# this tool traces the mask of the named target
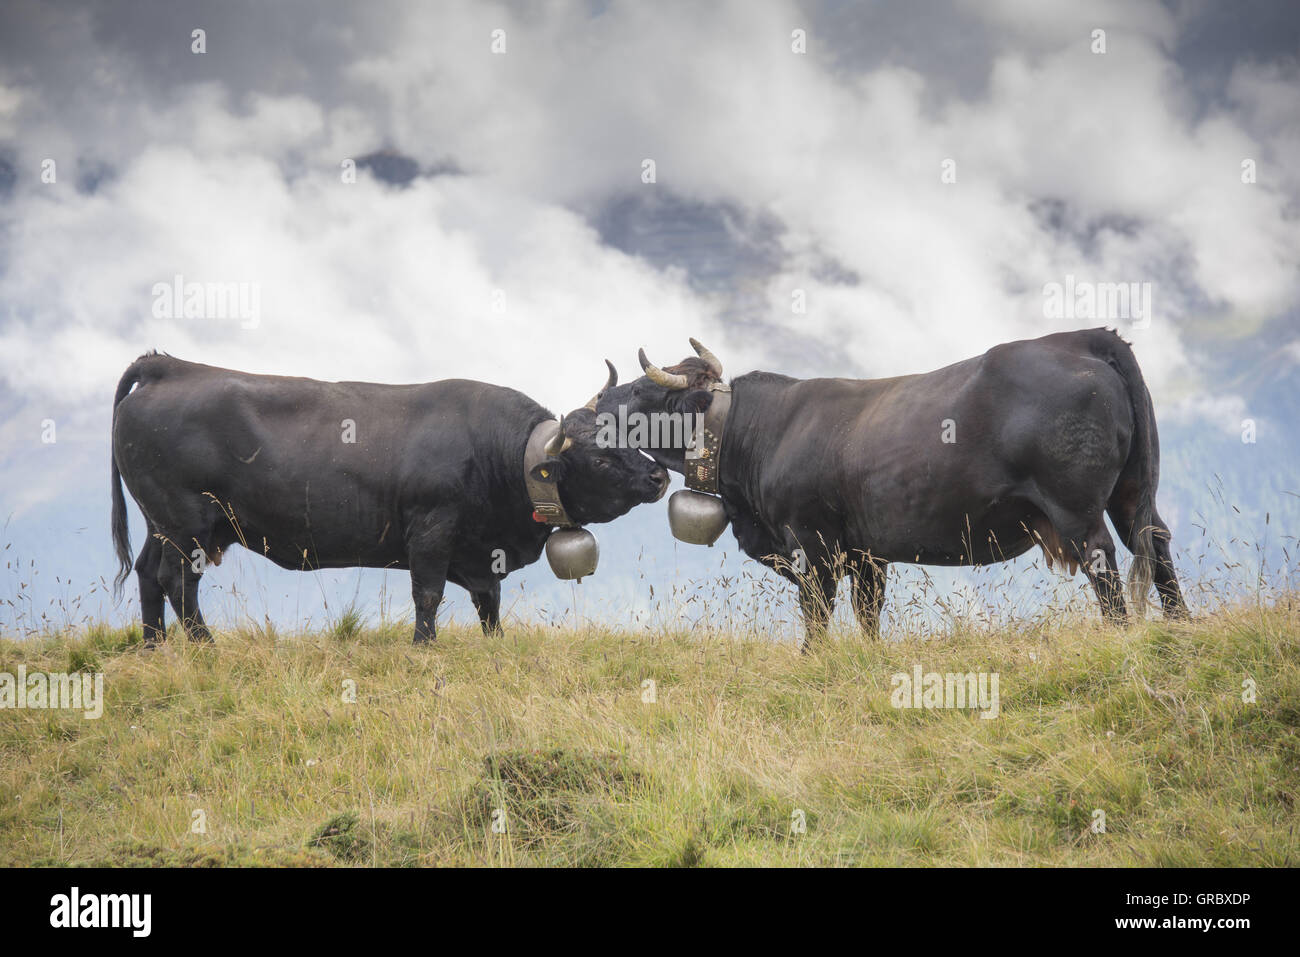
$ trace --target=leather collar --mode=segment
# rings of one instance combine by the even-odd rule
[[[525,485],[533,508],[532,518],[535,522],[549,526],[572,527],[578,526],[568,515],[561,501],[557,482],[542,482],[532,477],[532,469],[549,458],[545,451],[546,444],[559,433],[560,423],[552,419],[545,419],[532,430],[526,446],[523,464]]]
[[[721,445],[731,402],[731,388],[727,383],[718,382],[710,385],[709,390],[713,395],[713,400],[705,414],[699,448],[688,448],[685,455],[684,470],[685,484],[692,490],[718,495]]]

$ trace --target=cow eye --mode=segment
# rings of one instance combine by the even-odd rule
[[[603,458],[599,458],[594,462],[597,469],[608,469],[612,463],[607,459]]]

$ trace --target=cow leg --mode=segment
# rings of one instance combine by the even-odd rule
[[[813,644],[825,636],[830,617],[833,611],[837,588],[837,579],[828,569],[812,569],[800,576],[798,580],[800,606],[804,619],[806,634],[801,650],[806,654]]]
[[[1127,622],[1128,614],[1123,595],[1123,582],[1118,568],[1115,544],[1099,514],[1094,530],[1082,536],[1062,536],[1073,551],[1093,587],[1099,602],[1103,618],[1109,623],[1120,624]]]
[[[410,563],[411,568],[412,595],[415,609],[414,644],[436,641],[436,617],[445,592],[447,561],[433,556],[418,558],[413,556]]]
[[[444,508],[429,512],[414,522],[406,540],[415,614],[413,642],[418,644],[436,641],[436,617],[444,594],[452,556],[457,515],[453,509]]]
[[[445,589],[445,579],[428,572],[418,575],[412,568],[412,593],[415,610],[415,624],[412,642],[418,644],[436,641],[436,617]]]
[[[494,582],[490,588],[483,590],[471,591],[472,600],[480,618],[481,625],[485,635],[500,634],[502,630],[499,619],[500,601],[500,582]]]
[[[158,580],[179,620],[192,641],[211,642],[213,637],[205,623],[198,604],[198,586],[202,573],[194,570],[193,559],[171,543],[160,542],[162,557],[159,565]],[[189,537],[171,540],[172,541],[191,541]]]
[[[879,637],[879,619],[884,600],[887,580],[887,563],[874,560],[869,557],[863,557],[850,564],[851,597],[854,614],[864,634],[871,638]]]
[[[1152,509],[1153,545],[1156,557],[1153,572],[1153,580],[1166,618],[1177,619],[1186,619],[1190,617],[1187,607],[1183,598],[1172,560],[1170,531],[1157,512]]]
[[[144,643],[146,647],[151,647],[165,639],[165,592],[159,581],[159,574],[162,556],[162,546],[150,530],[145,544],[141,549],[134,566],[138,578]]]
[[[1161,602],[1163,613],[1167,618],[1186,619],[1189,614],[1181,592],[1172,560],[1170,530],[1153,508],[1151,514],[1152,543],[1154,552],[1152,579]],[[1113,496],[1108,511],[1118,533],[1131,552],[1135,552],[1135,535],[1139,530],[1136,526],[1136,492],[1126,489],[1126,494]]]

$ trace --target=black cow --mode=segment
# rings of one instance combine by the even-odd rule
[[[197,603],[198,581],[206,565],[219,563],[224,550],[236,542],[286,568],[373,567],[410,569],[416,614],[415,641],[433,640],[436,614],[448,579],[470,591],[485,633],[499,629],[500,581],[507,573],[536,561],[553,529],[537,519],[524,477],[525,450],[533,429],[553,416],[519,391],[468,380],[392,385],[245,374],[150,353],[131,364],[119,382],[114,402],[112,454],[112,532],[123,584],[131,566],[123,480],[145,516],[149,536],[136,559],[146,640],[152,643],[164,635],[164,595],[193,638],[210,639]],[[556,483],[561,503],[576,524],[606,522],[664,494],[668,474],[638,451],[597,446],[593,400],[566,417],[533,472],[534,479]],[[611,364],[606,388],[618,377]]]
[[[888,562],[976,566],[1015,558],[1037,545],[1073,573],[1082,565],[1094,587],[1105,619],[1124,620],[1127,614],[1106,514],[1135,558],[1129,586],[1140,612],[1153,578],[1166,616],[1186,615],[1171,557],[1169,532],[1154,506],[1160,468],[1157,429],[1150,397],[1131,348],[1111,330],[1093,329],[998,345],[984,354],[929,373],[876,380],[799,379],[756,371],[731,381],[731,405],[720,448],[718,491],[738,544],[747,554],[797,582],[809,638],[825,628],[842,572],[849,576],[857,621],[869,635],[877,632]],[[601,393],[599,413],[700,413],[711,407],[723,369],[714,355],[691,339],[697,354],[668,369],[658,369],[639,353],[645,376]],[[684,471],[684,451],[680,448],[647,450],[669,469]]]

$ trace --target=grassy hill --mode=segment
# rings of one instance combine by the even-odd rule
[[[0,643],[0,671],[103,671],[106,706],[98,721],[65,711],[0,710],[0,864],[603,865],[1294,865],[1300,862],[1295,802],[1300,791],[1300,604],[1283,604],[1225,612],[1184,626],[1153,622],[1118,631],[1087,621],[997,633],[959,631],[940,639],[868,642],[846,633],[804,657],[788,645],[720,636],[514,628],[503,638],[486,639],[475,629],[450,629],[433,648],[412,648],[405,625],[369,630],[347,616],[331,632],[291,636],[252,630],[219,632],[215,646],[195,646],[174,636],[164,649],[143,652],[136,632],[95,627],[75,637]],[[988,720],[971,710],[894,708],[892,674],[996,672],[1001,714]],[[1242,701],[1248,679],[1258,699]]]

